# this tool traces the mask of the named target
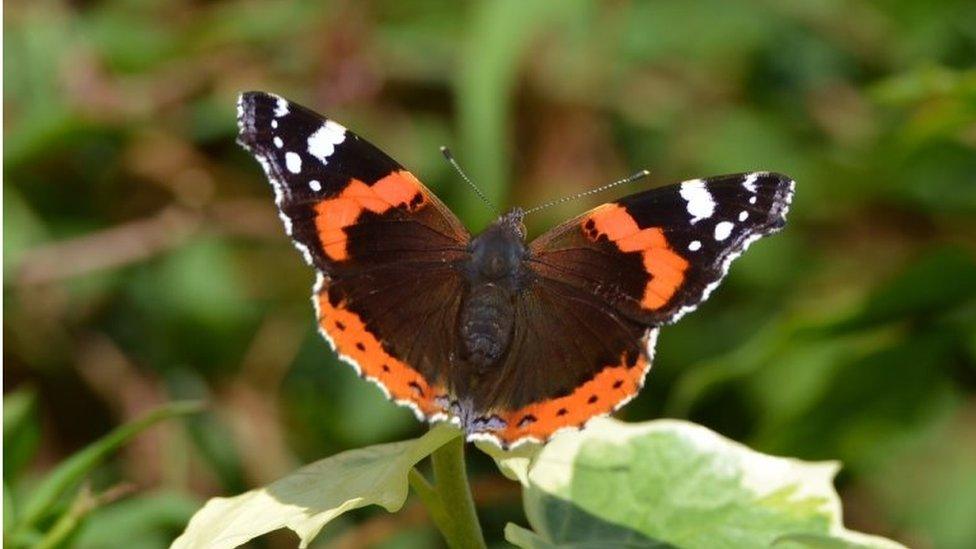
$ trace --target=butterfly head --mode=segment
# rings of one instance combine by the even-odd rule
[[[523,222],[524,213],[520,208],[516,208],[502,216],[471,241],[469,248],[471,255],[470,265],[474,274],[485,279],[492,280],[504,278],[516,274],[527,251],[525,243],[525,228]]]
[[[519,207],[515,207],[500,217],[495,223],[495,225],[504,225],[506,229],[516,234],[524,241],[526,235],[526,231],[524,223],[525,211]]]

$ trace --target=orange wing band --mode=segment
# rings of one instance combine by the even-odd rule
[[[316,217],[315,222],[320,242],[327,256],[334,261],[342,261],[348,259],[347,236],[345,229],[354,224],[363,212],[384,213],[392,208],[404,207],[412,211],[420,210],[429,200],[421,185],[414,175],[404,169],[390,174],[370,185],[352,178],[343,191],[335,197],[323,200],[315,205]]]
[[[685,273],[689,267],[689,263],[671,248],[662,229],[655,227],[640,229],[637,223],[624,207],[617,204],[607,204],[597,208],[581,224],[583,233],[592,241],[598,241],[602,236],[614,243],[621,252],[641,252],[645,270],[651,275],[643,294],[641,304],[646,309],[655,310],[664,307],[677,292],[686,279]]]
[[[556,431],[563,428],[578,428],[594,417],[611,413],[639,392],[649,367],[649,360],[642,355],[632,364],[628,364],[625,356],[621,357],[620,364],[605,367],[593,378],[579,387],[567,396],[529,405],[517,410],[498,415],[506,422],[506,428],[490,433],[507,446],[522,440],[546,441]]]
[[[342,303],[333,306],[323,288],[316,296],[319,326],[340,356],[354,363],[362,376],[381,385],[390,398],[400,404],[409,405],[425,418],[444,411],[435,401],[444,392],[442,388],[431,386],[421,374],[386,351],[376,336],[369,331],[359,315],[345,308]]]

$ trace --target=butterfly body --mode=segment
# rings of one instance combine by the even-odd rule
[[[279,213],[297,248],[319,275],[312,294],[320,331],[340,356],[397,403],[411,408],[423,420],[457,422],[471,439],[485,439],[505,447],[547,439],[559,430],[580,427],[590,418],[613,412],[637,394],[650,367],[659,327],[677,320],[704,300],[725,275],[730,264],[752,241],[782,228],[793,191],[792,179],[766,171],[729,175],[643,191],[593,209],[527,242],[521,210],[515,208],[473,238],[457,219],[415,176],[375,147],[333,121],[270,93],[243,93],[238,104],[239,142],[260,161],[275,191]]]
[[[513,212],[501,218],[472,240],[469,246],[469,256],[463,266],[466,284],[459,317],[459,359],[470,365],[474,375],[483,375],[500,361],[510,344],[516,311],[515,304],[520,292],[528,286],[530,274],[524,263],[528,258],[528,252],[521,226],[521,212]],[[456,380],[452,385],[458,385],[462,380]]]

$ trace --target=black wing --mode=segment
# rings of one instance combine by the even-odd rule
[[[308,262],[319,271],[314,298],[321,332],[339,354],[364,377],[377,383],[391,398],[430,419],[443,411],[438,399],[456,328],[456,312],[460,296],[460,280],[455,264],[465,258],[469,234],[449,210],[419,180],[383,152],[335,122],[275,95],[261,92],[242,93],[238,103],[239,142],[259,160],[270,180],[285,228]]]

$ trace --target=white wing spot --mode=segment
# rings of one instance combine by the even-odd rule
[[[309,181],[309,186],[312,191],[317,192],[321,190],[322,188],[321,183],[317,180],[312,179],[314,180]]]
[[[275,110],[274,111],[274,115],[277,119],[286,115],[290,112],[288,102],[283,98],[277,97]]]
[[[710,192],[706,189],[702,180],[697,179],[684,182],[681,185],[679,193],[683,199],[687,201],[687,211],[692,216],[691,223],[693,224],[703,219],[709,218],[713,215],[715,207],[715,203]]]
[[[302,163],[301,158],[297,153],[291,152],[287,152],[285,156],[286,164],[287,169],[291,172],[297,174],[301,172],[301,167]]]
[[[747,176],[742,185],[746,189],[751,193],[756,193],[757,191],[756,183],[759,174],[753,173]]]
[[[752,204],[756,204],[757,200],[757,198],[756,196],[752,196],[751,198],[750,196],[749,203]]]
[[[327,159],[335,152],[335,147],[345,140],[346,132],[346,128],[339,124],[330,120],[328,120],[307,139],[309,154],[319,159],[323,164],[327,164]]]
[[[283,141],[280,137],[276,136],[273,139],[274,145],[278,148],[282,148],[283,146]]]
[[[698,251],[701,247],[702,245],[700,241],[696,240],[694,240],[688,245],[688,249],[691,251]]]
[[[715,226],[714,235],[715,240],[720,241],[724,240],[730,235],[734,225],[732,222],[722,221]]]
[[[273,129],[277,129],[278,125],[278,121],[275,119],[274,118],[271,122],[271,126]]]
[[[747,211],[744,210],[739,213],[738,218],[739,222],[743,222],[747,219],[749,215]]]

